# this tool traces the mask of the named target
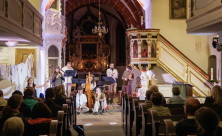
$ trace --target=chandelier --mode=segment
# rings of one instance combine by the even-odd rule
[[[108,27],[106,30],[105,27],[106,26],[101,26],[102,24],[101,19],[100,6],[100,0],[99,1],[99,22],[96,24],[98,24],[98,28],[96,25],[94,29],[92,29],[92,33],[95,34],[99,34],[97,35],[101,37],[103,34],[104,33],[105,35],[108,31]]]

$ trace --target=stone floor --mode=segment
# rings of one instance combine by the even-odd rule
[[[83,125],[84,127],[85,136],[111,136],[115,135],[116,136],[124,136],[124,133],[122,128],[121,119],[121,105],[118,104],[118,94],[117,94],[114,100],[114,104],[112,105],[108,105],[109,109],[105,114],[101,115],[95,115],[88,113],[90,114],[83,114],[77,115],[77,125]]]

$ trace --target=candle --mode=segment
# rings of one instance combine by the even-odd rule
[[[213,68],[211,68],[211,80],[213,80]]]
[[[108,69],[108,65],[107,63],[107,67]]]

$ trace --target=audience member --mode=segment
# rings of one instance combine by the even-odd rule
[[[34,136],[45,135],[49,135],[49,132],[50,124],[52,120],[52,118],[50,118],[51,112],[47,105],[46,104],[42,102],[37,102],[39,103],[36,103],[34,107],[33,107],[31,119],[29,121],[28,119],[27,129],[26,129],[27,131],[25,132],[25,136]]]
[[[24,124],[21,118],[17,117],[12,117],[8,119],[7,119],[4,124],[3,130],[4,136],[22,136],[24,131]]]
[[[23,98],[24,102],[31,110],[31,112],[34,106],[38,101],[34,100],[34,96],[33,98],[34,93],[34,89],[31,87],[27,87],[24,91],[24,97]]]
[[[175,129],[177,135],[180,136],[186,136],[196,132],[197,128],[197,126],[195,118],[196,118],[195,116],[195,112],[199,109],[200,105],[200,102],[197,100],[193,98],[188,98],[185,102],[184,110],[185,114],[188,117],[184,119],[183,119],[176,124]]]
[[[211,91],[211,96],[210,97],[206,97],[205,102],[205,104],[212,104],[222,106],[222,90],[220,86],[217,85],[213,87]]]
[[[146,93],[146,101],[143,103],[146,104],[147,108],[151,108],[152,106],[152,100],[151,102],[150,98],[153,92],[154,94],[154,91],[152,90],[147,90]]]
[[[18,109],[20,113],[21,112],[24,116],[25,117],[31,117],[31,109],[25,104],[23,99],[22,92],[17,90],[13,92],[12,95],[17,94],[21,96],[22,100],[22,102],[20,108]]]
[[[148,109],[150,115],[151,111],[150,113],[151,110],[156,110],[159,117],[160,116],[171,116],[171,114],[169,108],[165,107],[162,106],[162,102],[163,98],[162,94],[158,92],[154,92],[154,94],[153,92],[150,99],[152,102],[152,106],[153,104],[152,108]]]
[[[159,88],[155,85],[151,85],[153,86],[150,86],[149,90],[153,90],[155,92],[159,92]],[[166,104],[166,102],[165,98],[161,92],[160,94],[162,95],[163,101],[162,99],[162,104]]]
[[[4,91],[0,90],[0,106],[6,106],[7,105],[7,101],[3,98],[3,92]]]
[[[184,104],[186,100],[187,99],[181,96],[180,95],[180,88],[178,86],[174,86],[172,90],[173,96],[174,97],[168,98],[170,99],[166,102],[169,104]]]
[[[55,86],[57,87],[54,87],[55,93],[56,94],[55,101],[58,105],[63,106],[63,104],[66,104],[66,100],[62,95],[62,91],[60,87],[59,86]]]
[[[62,91],[62,95],[61,95],[64,99],[68,99],[67,98],[65,94],[65,87],[62,83],[61,85],[58,86],[60,87]]]
[[[219,132],[220,127],[218,127],[219,121],[219,119],[216,113],[211,109],[207,107],[201,107],[200,109],[195,112],[196,121],[198,125],[198,127],[200,131],[200,132],[195,135],[200,136],[221,136],[221,132]]]
[[[0,135],[3,135],[3,131],[2,131],[4,123],[8,118],[13,117],[20,117],[23,121],[24,124],[25,120],[23,114],[18,111],[20,110],[18,110],[22,102],[21,96],[20,96],[16,94],[14,95],[12,95],[9,99],[7,103],[7,105],[8,106],[4,107],[3,111],[0,112]]]
[[[77,112],[80,113],[84,113],[89,111],[89,109],[86,105],[87,101],[86,95],[84,94],[83,93],[83,89],[80,85],[78,88],[78,92],[76,96],[76,102]]]
[[[105,109],[107,106],[106,96],[105,95],[102,91],[100,87],[97,87],[96,90],[95,102],[93,111],[94,115],[98,115],[98,113],[100,106],[102,107],[102,111],[100,112],[105,113]]]
[[[55,90],[52,88],[47,88],[45,92],[46,100],[44,103],[48,106],[51,111],[52,112],[51,117],[57,117],[57,114],[59,110],[62,110],[62,107],[58,105],[55,101],[56,93],[55,95]]]

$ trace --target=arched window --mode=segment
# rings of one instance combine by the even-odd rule
[[[48,52],[48,65],[51,66],[51,65],[54,66],[58,66],[59,55],[59,51],[57,47],[53,45],[49,47]],[[49,70],[49,77],[51,75],[54,69],[54,67],[51,67]]]

